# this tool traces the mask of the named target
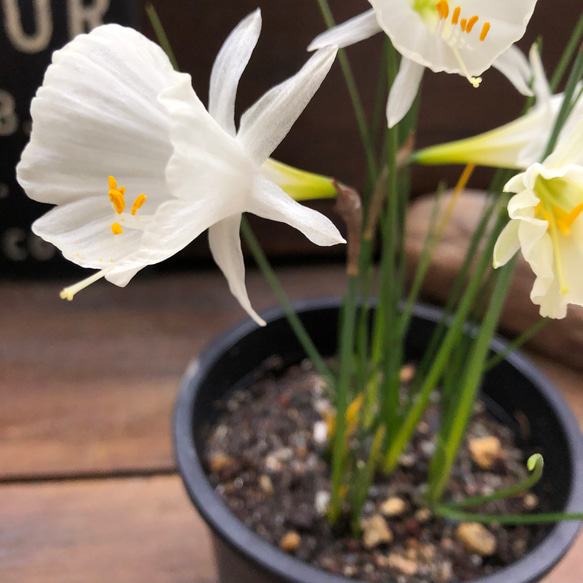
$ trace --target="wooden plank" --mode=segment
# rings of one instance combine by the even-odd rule
[[[0,479],[110,472],[169,470],[173,467],[170,438],[170,417],[180,379],[189,361],[220,332],[245,317],[218,270],[158,277],[139,277],[124,290],[102,281],[83,291],[70,303],[59,299],[58,292],[62,285],[57,283],[0,284]],[[278,269],[284,286],[292,299],[342,294],[344,277],[342,265]],[[251,271],[248,277],[249,294],[256,309],[264,309],[276,303],[259,273]]]
[[[190,503],[177,476],[40,483],[36,484],[5,484],[0,487],[0,580],[4,583],[191,583],[214,583],[216,576],[210,541],[206,528]]]
[[[0,582],[5,583],[171,583],[215,583],[216,574],[208,531],[191,505],[177,476],[117,479],[0,485]],[[575,546],[557,568],[542,583],[580,583],[583,579],[583,536],[580,536]]]

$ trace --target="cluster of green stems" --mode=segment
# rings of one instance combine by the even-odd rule
[[[358,535],[360,512],[375,474],[391,475],[438,390],[440,419],[435,452],[429,466],[424,502],[434,513],[454,519],[517,524],[583,518],[583,514],[554,513],[519,516],[504,516],[470,513],[465,509],[523,492],[541,479],[543,459],[537,453],[528,460],[529,477],[521,483],[491,494],[455,502],[443,502],[447,484],[471,417],[484,373],[513,349],[523,344],[545,324],[545,318],[510,344],[506,353],[492,355],[490,348],[514,270],[513,260],[494,272],[492,258],[495,242],[508,220],[507,208],[508,196],[501,189],[512,174],[498,169],[464,260],[453,283],[443,313],[406,393],[402,391],[401,370],[407,359],[407,333],[422,284],[455,203],[473,169],[466,167],[445,211],[440,216],[441,185],[438,190],[423,250],[408,286],[405,259],[405,236],[409,191],[409,170],[407,155],[417,119],[417,101],[402,122],[382,133],[385,96],[397,73],[399,55],[387,38],[380,66],[378,89],[371,130],[344,50],[337,55],[347,83],[365,153],[367,170],[360,235],[348,245],[358,245],[358,262],[347,269],[347,286],[339,321],[337,366],[333,373],[303,327],[244,216],[241,225],[242,236],[284,310],[290,324],[312,362],[330,388],[335,408],[335,425],[331,445],[331,496],[328,511],[329,521],[334,524],[348,507],[353,531]],[[583,37],[583,16],[576,26],[551,81],[551,89],[556,88],[575,52],[579,49],[565,86],[565,97],[544,156],[553,150],[559,134],[579,95],[583,68],[583,51],[578,47]],[[148,13],[160,43],[176,67],[176,61],[154,9],[149,5]],[[335,24],[326,0],[317,0],[327,27]],[[374,288],[377,299],[373,305],[370,299]]]
[[[439,395],[440,425],[436,438],[436,449],[429,467],[424,502],[434,513],[460,520],[513,523],[543,522],[583,516],[554,513],[531,516],[498,516],[470,513],[465,509],[497,499],[517,494],[533,486],[542,474],[542,456],[532,456],[527,467],[533,472],[524,482],[487,496],[471,498],[460,502],[444,502],[447,483],[472,415],[484,373],[505,355],[493,355],[490,348],[514,271],[514,260],[497,270],[491,268],[495,242],[508,220],[507,205],[509,196],[501,191],[513,172],[498,170],[493,178],[487,200],[462,265],[457,274],[443,312],[407,393],[402,391],[400,373],[407,358],[406,341],[414,307],[435,250],[456,201],[473,168],[467,167],[452,195],[449,207],[440,215],[440,187],[420,258],[409,286],[405,261],[406,214],[409,202],[409,166],[401,162],[416,124],[417,103],[399,125],[385,131],[384,139],[379,140],[386,86],[392,84],[398,69],[398,54],[387,38],[379,76],[379,88],[372,126],[370,130],[345,51],[339,51],[339,59],[353,104],[367,162],[367,171],[361,234],[359,241],[358,265],[348,269],[348,283],[340,315],[337,367],[334,375],[316,351],[277,282],[246,222],[242,232],[258,263],[266,275],[312,361],[333,389],[336,421],[331,446],[331,495],[327,519],[334,524],[348,507],[354,533],[359,534],[360,512],[375,474],[391,475],[437,391]],[[546,151],[551,151],[575,101],[576,84],[581,78],[583,55],[580,49],[565,88],[564,108],[560,111]],[[583,18],[565,51],[551,84],[556,86],[581,40]],[[547,322],[543,319],[512,343],[509,350],[522,345]],[[317,0],[328,27],[335,25],[326,0]],[[377,299],[373,306],[370,299],[374,286]],[[377,157],[375,144],[381,141],[381,154]],[[379,248],[381,254],[377,264],[375,252]]]

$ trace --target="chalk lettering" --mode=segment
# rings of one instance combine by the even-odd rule
[[[51,39],[53,31],[53,25],[50,0],[33,0],[33,8],[35,27],[35,33],[28,35],[23,29],[20,8],[17,0],[2,0],[2,4],[4,12],[4,25],[7,36],[15,48],[24,53],[37,53],[47,48]]]

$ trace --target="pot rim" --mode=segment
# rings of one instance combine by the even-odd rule
[[[222,354],[258,327],[252,320],[244,320],[219,335],[198,357],[191,361],[182,379],[174,413],[174,450],[179,471],[190,499],[213,532],[239,554],[248,555],[267,572],[291,582],[345,583],[359,581],[340,575],[333,574],[313,566],[290,555],[264,540],[241,522],[227,507],[210,484],[194,444],[193,409],[201,382]],[[504,359],[529,379],[542,395],[563,427],[569,455],[573,461],[571,485],[565,508],[566,512],[582,511],[583,505],[583,440],[577,420],[567,404],[547,377],[529,360],[516,350]],[[556,524],[545,538],[521,559],[491,575],[476,579],[471,583],[532,583],[541,579],[567,552],[579,532],[581,522],[576,521],[564,521]],[[341,299],[328,297],[300,301],[292,304],[297,313],[326,308],[338,308]],[[439,308],[420,303],[415,305],[413,315],[435,321],[442,315]],[[261,314],[267,324],[284,317],[282,308],[274,307]],[[503,351],[508,343],[496,336],[490,344],[495,352]]]

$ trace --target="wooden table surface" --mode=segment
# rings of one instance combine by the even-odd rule
[[[217,579],[207,530],[189,502],[176,472],[171,449],[171,413],[180,379],[189,361],[218,333],[244,316],[217,270],[157,277],[139,277],[124,290],[105,283],[94,284],[70,303],[58,299],[59,283],[0,283],[0,583],[213,583]],[[283,284],[292,298],[338,295],[343,291],[342,267],[330,265],[280,269]],[[537,356],[538,365],[554,380],[583,424],[583,388],[580,373]],[[544,583],[581,583],[583,579],[583,537]],[[254,307],[261,309],[274,305],[274,299],[257,272],[248,274],[248,288]]]

